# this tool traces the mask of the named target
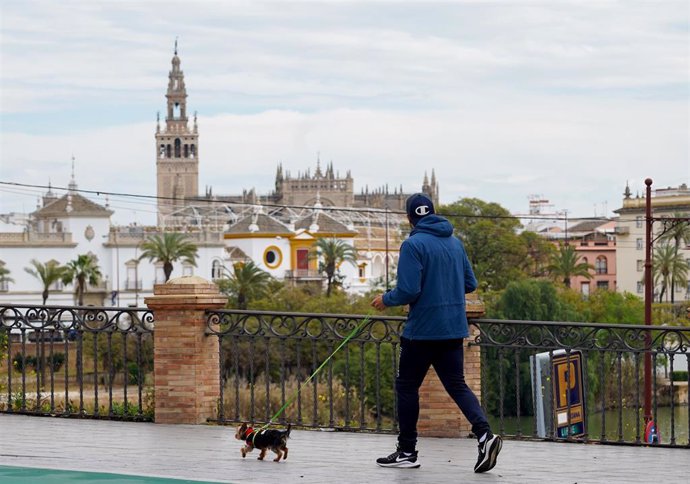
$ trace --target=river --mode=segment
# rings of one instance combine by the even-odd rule
[[[676,445],[687,445],[689,440],[688,406],[675,406],[674,424]],[[657,423],[660,433],[662,444],[669,444],[671,436],[671,407],[658,407],[657,412]],[[623,440],[627,442],[634,442],[636,438],[635,409],[625,408],[622,412],[622,426]],[[605,411],[606,438],[611,441],[618,441],[618,409]],[[601,439],[602,416],[601,412],[588,413],[588,432],[591,439]],[[520,417],[520,427],[523,435],[533,436],[534,427],[533,416]],[[516,435],[518,427],[518,417],[504,417],[504,434]],[[495,432],[500,430],[499,417],[489,417],[490,425]],[[644,433],[644,426],[643,419],[640,415],[640,438],[643,439]]]

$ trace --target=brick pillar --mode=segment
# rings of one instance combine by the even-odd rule
[[[217,406],[220,398],[219,367],[219,338],[205,336],[206,324],[205,310],[223,308],[227,301],[227,297],[221,296],[216,285],[196,276],[176,278],[154,286],[154,296],[145,298],[145,303],[154,313],[155,325],[154,338],[155,423],[198,424],[217,416]]]
[[[418,425],[418,432],[420,436],[429,437],[467,437],[472,427],[462,414],[455,403],[446,392],[435,371],[431,367],[420,390],[420,413]],[[467,346],[468,341],[472,341],[478,333],[477,329],[470,325],[470,337],[465,339],[464,358],[464,373],[466,382],[481,402],[480,346]],[[484,316],[484,304],[473,294],[468,294],[466,309],[468,318],[478,318]]]

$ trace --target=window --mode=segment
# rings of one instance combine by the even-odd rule
[[[276,246],[270,246],[265,249],[263,256],[264,263],[268,268],[273,269],[277,268],[281,265],[283,256],[281,250]]]
[[[643,217],[641,216],[637,216],[636,219],[636,226],[637,228],[641,228],[643,225],[643,221],[642,223]]]
[[[363,263],[358,266],[358,275],[360,279],[364,279],[366,276],[366,263]]]
[[[222,276],[222,265],[220,261],[215,259],[212,263],[212,271],[211,278],[214,279],[220,279]]]
[[[608,290],[609,288],[609,282],[607,281],[597,281],[597,289],[600,290]]]
[[[165,279],[165,275],[164,270],[162,266],[155,268],[155,284],[161,284],[166,282]]]
[[[607,261],[606,257],[602,256],[598,256],[595,262],[595,270],[596,274],[607,274]]]
[[[62,291],[64,287],[63,283],[61,280],[57,280],[52,284],[50,285],[49,290],[52,291]]]
[[[643,272],[644,270],[644,261],[642,260],[637,260],[637,272]]]
[[[637,238],[636,241],[636,249],[638,250],[642,250],[643,248],[643,239],[641,238]]]
[[[183,276],[192,276],[193,274],[193,266],[191,265],[186,264],[184,265],[183,266]]]
[[[175,158],[180,158],[181,154],[181,142],[179,138],[176,138],[174,142],[174,148]]]
[[[581,292],[584,296],[588,296],[590,293],[590,283],[588,282],[583,282],[581,285]]]
[[[643,293],[643,288],[644,286],[642,282],[638,281],[637,284],[637,293],[639,294]]]

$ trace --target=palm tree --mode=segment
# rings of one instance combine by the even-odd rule
[[[45,305],[49,295],[49,287],[62,279],[65,268],[53,259],[44,264],[33,258],[30,262],[34,269],[26,267],[25,271],[38,279],[42,282],[43,286],[42,299],[43,297],[43,305]]]
[[[672,240],[674,244],[674,251],[677,256],[680,246],[690,244],[690,221],[675,221],[668,231],[667,231],[658,239],[662,242],[670,243]],[[671,285],[670,290],[672,303],[674,302],[675,286],[677,281],[678,282],[683,285],[685,281],[673,276],[671,279]],[[677,219],[688,218],[687,214],[674,213],[673,217]]]
[[[173,262],[180,260],[196,267],[195,261],[198,251],[196,245],[189,241],[185,235],[180,233],[163,233],[165,234],[151,236],[141,244],[142,253],[138,260],[147,258],[151,261],[162,262],[166,282],[168,281],[173,270]]]
[[[674,246],[667,243],[656,248],[653,259],[653,269],[654,285],[661,285],[659,296],[659,302],[662,302],[664,294],[668,288],[672,293],[675,283],[684,283],[687,279],[688,272],[690,269],[687,262],[681,254],[676,253]]]
[[[10,276],[9,278],[10,271],[3,265],[5,264],[0,263],[0,284],[8,283],[10,282],[14,282],[14,281]]]
[[[595,268],[592,265],[585,262],[579,262],[580,257],[572,246],[568,245],[561,245],[558,251],[551,258],[551,262],[546,269],[554,279],[561,279],[566,287],[570,288],[571,278],[579,276],[589,279],[593,277],[589,271]]]
[[[84,305],[83,300],[87,282],[93,286],[97,285],[100,281],[101,273],[94,256],[87,254],[78,255],[77,259],[68,262],[64,269],[62,280],[64,284],[68,284],[76,282],[75,287],[75,292],[79,307]]]
[[[326,273],[327,279],[327,297],[330,297],[331,292],[337,268],[344,262],[348,262],[356,266],[357,251],[353,246],[346,243],[342,240],[333,238],[330,239],[320,238],[313,245],[316,249],[316,253],[315,257],[319,259],[319,270]]]
[[[225,268],[223,276],[217,283],[221,292],[234,298],[236,302],[238,309],[247,309],[247,305],[250,300],[262,297],[267,293],[269,284],[272,279],[271,275],[257,266],[253,261],[243,263],[238,263],[234,264],[232,273]]]

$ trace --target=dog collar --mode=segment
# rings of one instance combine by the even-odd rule
[[[243,437],[244,440],[248,443],[253,444],[253,439],[250,439],[251,436],[254,431],[253,428],[249,427],[246,431],[244,436]]]

